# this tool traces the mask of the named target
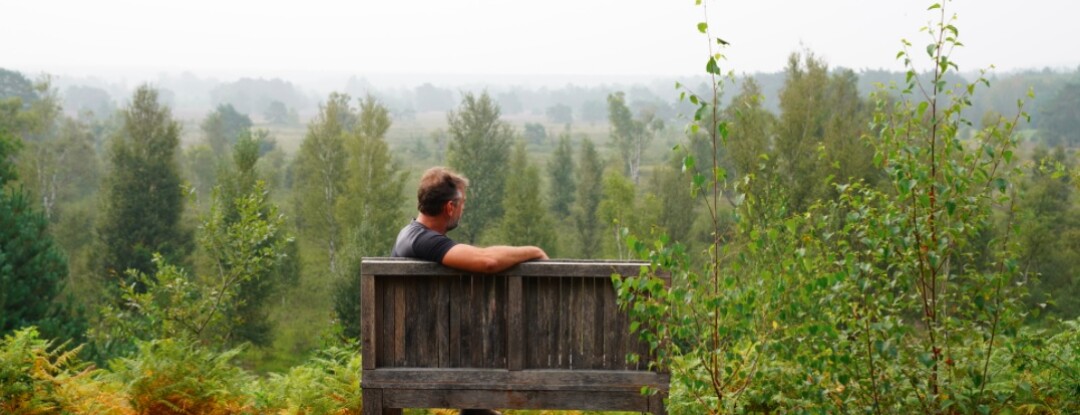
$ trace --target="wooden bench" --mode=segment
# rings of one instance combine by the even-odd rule
[[[497,275],[472,275],[429,262],[395,258],[363,258],[361,273],[363,371],[362,375],[363,415],[400,414],[402,408],[472,408],[614,410],[667,414],[663,401],[669,391],[669,374],[648,371],[648,347],[630,334],[628,316],[618,308],[610,275],[637,275],[643,262],[549,260],[524,263]],[[627,362],[627,353],[637,353],[642,359],[634,364]],[[645,385],[659,392],[648,396],[640,394]]]

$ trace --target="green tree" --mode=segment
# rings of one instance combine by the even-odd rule
[[[295,164],[294,200],[296,206],[298,230],[301,236],[318,244],[326,253],[328,269],[331,275],[338,275],[340,254],[344,229],[337,213],[337,207],[344,195],[346,179],[346,163],[348,155],[345,149],[345,137],[356,128],[356,114],[349,104],[350,96],[333,92],[325,104],[320,105],[319,116],[308,125],[308,132],[300,147]]]
[[[752,77],[745,79],[742,83],[740,93],[734,97],[724,112],[724,118],[730,122],[730,128],[725,147],[730,158],[734,171],[730,173],[728,177],[740,177],[759,171],[758,167],[763,162],[762,155],[769,155],[776,121],[776,116],[763,107],[765,98],[758,83]],[[708,163],[707,160],[699,159],[700,162]]]
[[[569,124],[573,122],[573,112],[571,106],[560,103],[549,107],[545,110],[545,114],[548,120],[553,123],[564,124]]]
[[[254,250],[273,250],[278,253],[274,263],[264,267],[250,269],[236,284],[236,292],[233,304],[223,310],[224,318],[232,322],[231,333],[226,337],[234,345],[247,341],[258,346],[268,346],[273,339],[272,322],[269,317],[268,301],[273,294],[288,284],[295,284],[299,278],[299,265],[295,240],[281,225],[284,220],[269,201],[269,194],[263,181],[259,179],[255,167],[259,157],[259,142],[249,134],[242,134],[233,148],[233,164],[216,190],[208,226],[204,226],[201,246],[213,264],[208,272],[220,274],[217,281],[226,281],[224,275],[236,274],[237,259],[230,257],[235,235],[228,234],[245,221],[249,221],[248,225],[257,224],[243,215],[257,215],[261,220],[274,223],[275,228],[266,234],[264,239],[255,242]],[[226,234],[206,235],[213,231]],[[245,212],[250,207],[258,212]],[[256,203],[249,207],[243,203]]]
[[[268,121],[275,124],[289,124],[291,120],[289,110],[283,102],[277,100],[270,102],[263,113],[264,118]]]
[[[258,308],[250,309],[242,289],[254,287],[252,281],[272,275],[284,260],[288,239],[284,233],[285,218],[278,214],[275,207],[266,203],[266,193],[259,181],[250,193],[231,201],[219,198],[203,221],[199,238],[201,248],[212,255],[213,269],[205,274],[193,275],[156,254],[152,260],[155,267],[153,274],[145,274],[133,269],[128,271],[130,278],[139,281],[145,289],[136,291],[134,284],[122,289],[123,307],[108,305],[103,308],[99,325],[91,333],[95,346],[109,354],[116,355],[131,351],[137,342],[156,339],[175,338],[220,347],[236,343],[243,330],[261,326],[266,321],[254,322],[245,327],[244,317],[259,317]],[[230,211],[236,214],[236,219],[227,219]]]
[[[621,259],[629,259],[632,253],[628,251],[627,244],[628,231],[638,232],[642,230],[643,222],[640,215],[642,206],[638,201],[636,190],[633,182],[625,176],[609,169],[603,177],[603,183],[602,198],[598,206],[597,216],[600,220],[601,228],[606,232],[606,236],[601,242],[605,255],[612,256]]]
[[[450,140],[447,156],[450,167],[465,175],[471,181],[468,191],[469,213],[458,229],[467,243],[475,244],[482,234],[499,221],[503,215],[502,201],[504,197],[505,180],[514,133],[510,125],[500,119],[500,110],[485,92],[479,97],[469,93],[464,96],[458,109],[449,113],[448,118]]]
[[[1039,133],[1047,144],[1053,146],[1059,145],[1074,146],[1080,145],[1080,83],[1068,83],[1044,106],[1042,117],[1039,123]]]
[[[239,113],[231,104],[220,104],[215,110],[206,116],[200,126],[206,142],[216,155],[225,157],[232,147],[243,134],[251,133],[252,121],[247,115]]]
[[[603,227],[599,220],[598,212],[604,190],[603,179],[604,166],[592,141],[587,138],[582,140],[577,167],[577,181],[575,201],[571,211],[573,222],[580,245],[579,251],[583,258],[596,258],[602,253],[601,240],[601,231]]]
[[[634,183],[638,183],[640,174],[641,159],[650,137],[647,133],[645,123],[635,119],[625,101],[625,94],[621,92],[608,95],[608,118],[611,125],[611,140],[623,164],[624,174],[631,179]]]
[[[98,232],[101,244],[100,273],[111,284],[121,280],[125,285],[132,282],[127,271],[132,269],[147,275],[157,268],[151,263],[155,253],[159,253],[172,263],[183,263],[191,249],[191,233],[181,227],[184,198],[176,158],[179,141],[180,125],[172,119],[170,109],[159,105],[157,91],[145,84],[136,90],[128,107],[120,111],[123,123],[119,131],[112,137],[109,156],[111,166],[104,185],[104,207]]]
[[[560,219],[569,218],[571,208],[574,202],[576,188],[575,177],[575,168],[573,158],[573,150],[568,133],[562,133],[559,138],[558,144],[552,159],[548,163],[548,170],[551,180],[551,210],[555,217]]]
[[[405,215],[401,210],[405,203],[404,188],[405,173],[392,158],[385,137],[392,123],[388,109],[369,94],[361,103],[357,127],[353,133],[347,136],[345,145],[349,158],[346,164],[346,193],[339,204],[339,214],[348,234],[348,250],[351,254],[349,269],[358,271],[359,259],[364,256],[388,256]],[[359,338],[361,309],[358,294],[360,287],[356,272],[350,272],[342,276],[337,283],[340,288],[335,291],[334,306],[338,319],[342,323],[345,337]]]
[[[525,123],[523,135],[527,142],[532,144],[539,145],[543,144],[547,139],[547,132],[543,125],[539,123]]]
[[[1022,267],[1039,278],[1030,288],[1031,296],[1026,300],[1032,309],[1039,309],[1049,303],[1049,310],[1063,318],[1072,318],[1080,315],[1080,282],[1077,265],[1080,259],[1080,213],[1074,207],[1074,184],[1071,177],[1063,172],[1073,170],[1072,162],[1061,145],[1055,148],[1052,152],[1041,146],[1035,149],[1032,155],[1033,166],[1018,205],[1017,213],[1022,223],[1019,234],[1021,249],[1019,259]]]
[[[18,98],[21,104],[28,106],[38,99],[38,94],[33,82],[27,78],[21,73],[16,71],[0,68],[0,100],[14,98]]]
[[[804,211],[812,200],[820,195],[823,188],[824,169],[820,167],[819,148],[823,145],[828,113],[826,95],[828,91],[828,69],[825,63],[808,51],[805,57],[797,53],[790,54],[785,72],[785,82],[780,93],[781,114],[778,121],[775,148],[779,176],[782,184],[789,190],[791,207],[795,211]]]
[[[0,295],[0,337],[25,326],[38,326],[47,338],[76,339],[81,337],[86,325],[85,319],[78,315],[72,315],[71,300],[60,297],[66,283],[68,270],[66,257],[47,230],[48,221],[43,214],[34,208],[31,200],[21,188],[9,188],[8,181],[16,179],[10,160],[17,147],[13,139],[0,128],[0,286],[4,287]]]
[[[876,182],[880,173],[873,165],[874,148],[862,137],[869,132],[865,127],[871,118],[871,108],[859,95],[857,87],[858,77],[849,68],[835,72],[831,75],[827,86],[824,106],[828,111],[828,117],[824,125],[823,146],[828,166],[828,174],[834,176],[837,183],[847,183],[862,181],[872,184]]]
[[[519,142],[514,149],[506,182],[507,189],[502,203],[505,213],[499,226],[500,244],[515,245],[534,245],[544,249],[549,256],[559,255],[556,251],[556,237],[551,219],[548,215],[541,196],[539,169],[528,162],[525,142]]]

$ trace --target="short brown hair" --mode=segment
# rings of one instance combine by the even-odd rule
[[[445,167],[438,166],[428,169],[422,176],[417,194],[418,200],[418,210],[426,215],[433,216],[441,214],[446,201],[454,200],[462,196],[469,183],[467,178]]]

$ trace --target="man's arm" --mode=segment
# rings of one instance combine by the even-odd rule
[[[443,258],[442,264],[452,268],[481,273],[497,273],[522,262],[537,259],[548,259],[546,253],[540,248],[533,246],[496,246],[481,248],[465,244],[457,244],[449,250]]]

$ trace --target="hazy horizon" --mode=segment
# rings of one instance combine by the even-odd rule
[[[20,41],[0,43],[0,66],[33,75],[45,73],[61,77],[94,77],[130,85],[188,72],[198,77],[227,81],[243,78],[278,78],[308,85],[356,77],[381,86],[395,87],[441,79],[500,84],[614,83],[701,75],[708,52],[706,39],[695,30],[705,10],[692,1],[596,0],[581,4],[567,0],[514,4],[484,0],[338,4],[324,0],[311,1],[299,8],[286,4],[241,1],[216,3],[202,0],[166,4],[108,0],[100,2],[45,0],[4,5],[15,18],[0,28],[0,36]],[[790,52],[810,50],[834,68],[902,70],[895,58],[902,37],[910,40],[918,57],[925,39],[918,29],[934,18],[925,1],[877,2],[830,0],[791,3],[772,0],[740,3],[706,2],[712,34],[731,42],[723,68],[741,73],[781,71]],[[1080,51],[1073,47],[1063,53],[1056,50],[1080,38],[1080,26],[1070,23],[1080,6],[1065,0],[1037,0],[1021,4],[1000,0],[962,0],[946,3],[947,14],[959,13],[960,40],[967,45],[953,53],[965,73],[996,65],[998,74],[1027,69],[1072,69],[1080,65]]]

